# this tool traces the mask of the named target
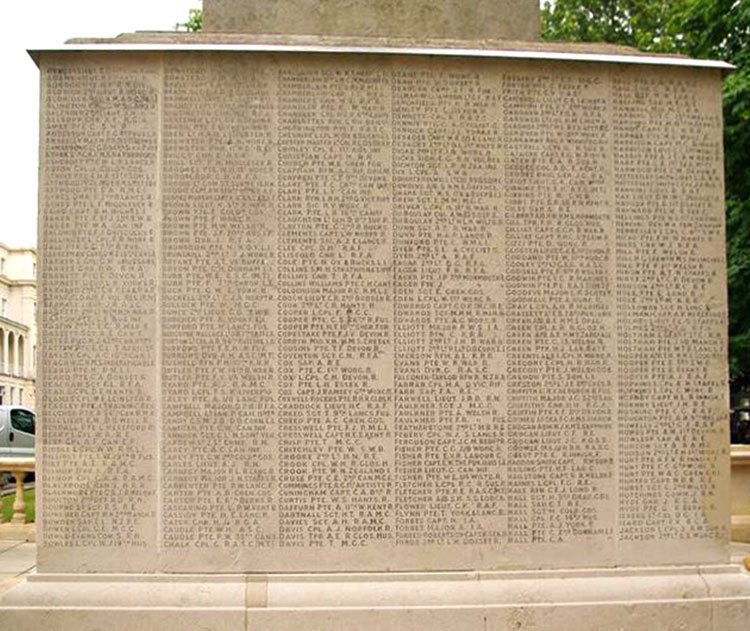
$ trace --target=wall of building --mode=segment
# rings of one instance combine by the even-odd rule
[[[0,404],[21,404],[33,408],[36,402],[36,389],[35,385],[37,336],[36,319],[37,296],[36,277],[36,250],[32,248],[24,248],[16,249],[0,244]]]

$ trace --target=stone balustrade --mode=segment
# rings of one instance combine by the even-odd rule
[[[35,458],[0,458],[0,473],[9,473],[14,477],[16,484],[16,489],[15,500],[13,506],[13,515],[11,519],[11,524],[27,524],[26,505],[24,498],[24,489],[23,482],[27,473],[35,471]]]
[[[732,526],[732,540],[750,543],[750,445],[732,445],[731,452],[731,504]]]

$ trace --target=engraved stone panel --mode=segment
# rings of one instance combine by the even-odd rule
[[[57,375],[45,403],[47,474],[59,485],[66,468],[85,463],[86,453],[61,462],[57,445],[74,439],[58,418],[67,410],[62,392],[84,378],[62,365],[68,347],[98,363],[110,347],[139,355],[138,376],[159,431],[129,421],[153,442],[133,468],[148,464],[159,473],[158,536],[151,531],[157,566],[164,571],[299,571],[488,569],[717,562],[725,558],[728,519],[725,408],[725,319],[720,81],[717,71],[482,59],[346,55],[172,53],[144,65],[140,86],[161,78],[161,100],[147,101],[119,133],[160,129],[159,141],[114,176],[100,168],[90,189],[55,174],[55,162],[45,162],[43,225],[61,224],[50,242],[42,245],[46,270],[59,271],[44,305],[46,367]],[[128,211],[134,250],[148,262],[137,267],[141,283],[109,261],[98,272],[122,282],[120,310],[137,298],[140,318],[125,340],[97,328],[88,346],[54,327],[78,314],[86,300],[104,300],[86,285],[73,297],[63,289],[86,259],[70,218],[84,222],[86,205],[57,215],[69,186],[104,192],[87,235],[98,244],[110,233],[108,182],[131,177]],[[61,85],[47,80],[46,130],[47,152],[85,166],[91,139],[70,146],[63,131],[108,117],[105,107],[71,108],[67,101],[120,102],[102,88]],[[65,532],[67,501],[51,501],[45,533]],[[98,82],[125,80],[116,66],[91,60]],[[108,485],[130,468],[119,466],[96,478]],[[142,487],[153,510],[153,478]],[[157,190],[159,231],[152,231]],[[157,397],[145,386],[158,378]],[[109,159],[116,149],[95,145]]]
[[[39,499],[41,518],[39,565],[42,570],[148,570],[156,565],[156,426],[157,417],[156,322],[157,178],[160,63],[154,57],[90,58],[83,64],[67,56],[48,56],[43,67],[42,84],[40,216],[41,339],[39,465],[44,477]]]
[[[615,451],[614,324],[613,285],[614,241],[610,123],[609,82],[605,74],[571,69],[557,74],[521,68],[503,73],[503,143],[505,147],[505,242],[507,310],[507,361],[509,542],[516,544],[554,544],[591,539],[593,547],[610,558],[614,551],[614,455]]]
[[[715,87],[707,77],[697,81],[689,71],[666,73],[643,69],[638,72],[621,71],[612,73],[613,155],[616,174],[614,200],[616,214],[618,411],[619,534],[623,554],[637,564],[671,559],[689,541],[692,555],[699,561],[711,559],[711,539],[727,537],[728,491],[726,353],[726,293],[724,249],[721,118]]]
[[[356,0],[204,0],[204,32],[245,33],[281,33],[289,35],[301,34],[423,38],[535,40],[539,39],[539,2],[533,0]]]
[[[278,447],[276,419],[278,380],[277,306],[276,129],[276,99],[271,80],[275,69],[255,63],[252,57],[196,55],[167,59],[164,82],[163,161],[161,304],[162,340],[161,543],[165,556],[182,556],[185,550],[261,548],[277,544],[276,486]]]

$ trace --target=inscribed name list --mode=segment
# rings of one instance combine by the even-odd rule
[[[39,563],[41,568],[139,570],[155,567],[157,542],[156,456],[157,452],[157,210],[159,89],[160,65],[154,57],[102,62],[101,58],[82,64],[66,56],[52,58],[43,73],[42,90],[40,206],[40,317],[42,356],[38,377],[40,387],[38,457],[44,483],[39,487],[40,521]]]
[[[722,560],[727,533],[724,452],[725,317],[719,76],[713,71],[471,59],[196,53],[164,55],[158,101],[158,168],[158,242],[136,233],[137,247],[157,249],[158,291],[143,278],[145,317],[156,333],[128,341],[141,349],[158,348],[158,484],[158,567],[171,571],[415,570],[671,563]],[[70,523],[51,519],[45,527],[48,547],[70,536]],[[44,313],[68,313],[78,307],[61,293],[48,295]],[[70,82],[56,87],[57,98],[82,99],[93,88]],[[75,206],[70,200],[60,207],[87,222],[107,205]],[[57,190],[79,184],[48,179],[47,215]],[[59,444],[75,435],[75,423],[54,425]],[[97,99],[111,103],[115,87],[96,84]],[[45,266],[63,259],[64,248],[47,248]],[[50,419],[65,400],[50,393],[46,401]],[[118,481],[129,470],[116,468],[107,474]],[[150,180],[132,186],[147,196]],[[105,217],[95,234],[115,220]],[[96,430],[109,440],[108,424]],[[92,534],[84,545],[102,545]]]

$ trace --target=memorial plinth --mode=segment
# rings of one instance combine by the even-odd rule
[[[729,485],[720,63],[602,52],[445,43],[410,50],[372,42],[262,43],[202,36],[158,44],[82,44],[35,52],[42,74],[40,222],[42,354],[40,428],[39,573],[3,597],[0,615],[22,628],[131,629],[324,629],[745,630],[750,612],[750,577],[729,563]]]
[[[464,40],[498,39],[530,41],[539,38],[539,3],[535,0],[382,0],[205,0],[203,14],[204,30],[211,33],[296,34],[424,38],[452,38]]]

